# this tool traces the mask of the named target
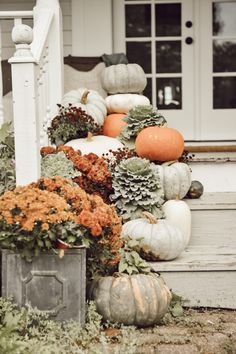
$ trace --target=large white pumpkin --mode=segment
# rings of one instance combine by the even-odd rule
[[[177,200],[169,200],[165,202],[162,206],[162,209],[165,215],[166,220],[180,229],[184,237],[185,247],[188,245],[191,235],[191,213],[190,209],[188,205],[185,201],[176,199]]]
[[[138,105],[150,105],[150,101],[146,96],[138,94],[130,94],[126,93],[128,94],[116,94],[108,96],[105,99],[107,110],[109,114],[112,113],[126,113],[131,109]]]
[[[75,150],[80,150],[83,156],[85,154],[93,153],[99,156],[100,158],[104,154],[108,154],[110,149],[111,150],[116,151],[120,148],[123,148],[124,146],[118,139],[101,135],[96,136],[92,136],[92,134],[88,134],[88,138],[82,138],[71,140],[64,145],[72,147]]]
[[[100,96],[98,92],[94,90],[89,90],[85,88],[80,88],[77,90],[73,90],[67,93],[63,96],[61,104],[66,107],[70,104],[75,107],[80,107],[89,115],[90,115],[99,126],[102,126],[104,121],[107,114],[106,102],[102,96]]]
[[[165,219],[156,220],[150,213],[144,212],[146,218],[140,218],[128,221],[122,227],[121,236],[126,239],[131,239],[140,240],[140,250],[144,259],[156,261],[163,260],[172,260],[178,257],[185,248],[185,242],[184,237],[180,229],[175,226]]]
[[[101,82],[102,86],[109,94],[126,93],[142,93],[145,88],[147,84],[147,79],[143,70],[141,66],[135,63],[129,64],[118,64],[109,66],[104,69],[101,75]]]
[[[191,171],[189,167],[186,163],[178,162],[172,162],[174,163],[167,162],[157,167],[160,174],[160,177],[162,181],[164,192],[164,196],[166,200],[175,199],[177,198],[180,199],[184,198],[188,191],[190,187],[191,183]]]

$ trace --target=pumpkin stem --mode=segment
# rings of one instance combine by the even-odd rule
[[[149,222],[151,224],[157,224],[158,222],[158,221],[154,215],[149,212],[145,211],[143,211],[142,214]]]
[[[87,97],[89,93],[89,90],[85,90],[85,91],[82,96],[80,100],[81,105],[82,104],[86,104],[87,102]]]
[[[92,141],[93,139],[93,134],[90,132],[88,132],[86,140],[88,141]]]

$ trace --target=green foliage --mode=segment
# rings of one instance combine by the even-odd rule
[[[71,179],[78,176],[81,176],[81,172],[75,169],[74,166],[73,162],[69,160],[66,156],[64,152],[57,152],[59,153],[49,154],[45,156],[41,159],[41,176],[44,177],[60,176],[67,179]]]
[[[119,137],[122,142],[125,143],[136,137],[139,132],[144,128],[150,126],[162,126],[167,123],[166,122],[165,118],[151,105],[139,105],[134,108],[130,110],[124,119],[124,120],[127,124],[123,129]]]
[[[157,166],[148,160],[137,157],[131,157],[133,158],[126,159],[122,161],[117,165],[112,173],[114,194],[110,196],[115,203],[116,208],[124,220],[135,219],[141,217],[141,212],[146,211],[152,213],[155,217],[159,218],[163,217],[163,213],[161,207],[164,201],[163,196],[163,189],[159,173]]]
[[[88,131],[96,135],[100,133],[100,129],[99,125],[95,122],[93,118],[80,108],[70,106],[66,107],[59,105],[59,110],[58,115],[53,119],[51,125],[48,129],[48,135],[50,140],[52,144],[56,144],[58,146],[64,144],[72,139],[83,138],[87,137]]]
[[[71,221],[66,221],[56,224],[50,224],[50,230],[42,230],[40,221],[36,223],[31,233],[22,229],[21,227],[17,225],[7,224],[4,220],[0,220],[0,244],[1,248],[4,248],[19,252],[24,259],[31,262],[34,256],[38,256],[40,252],[50,250],[56,248],[56,242],[58,238],[70,245],[85,245],[87,240],[86,239],[87,233],[88,235],[88,230],[80,225]]]
[[[168,310],[163,319],[164,324],[170,323],[174,321],[173,320],[180,317],[184,315],[184,310],[182,305],[183,301],[182,297],[171,291],[171,295],[172,295],[170,304]]]
[[[121,273],[128,273],[129,275],[141,273],[146,273],[144,274],[150,273],[151,269],[147,262],[141,258],[139,254],[135,249],[138,249],[139,245],[139,241],[137,240],[132,240],[130,239],[125,241],[124,246],[120,251],[121,257],[119,264],[118,271]]]
[[[0,133],[0,195],[4,193],[5,191],[14,189],[15,187],[15,174],[14,151],[14,139],[13,135],[11,131],[11,124],[9,123],[5,123],[1,126]]]
[[[109,348],[110,338],[106,337],[104,330],[106,326],[103,325],[101,316],[97,313],[95,303],[91,302],[87,304],[86,315],[86,322],[83,328],[76,321],[58,322],[51,320],[47,314],[31,307],[20,309],[9,300],[0,297],[0,353],[5,354],[109,354]],[[114,350],[114,354],[135,353],[134,347],[134,342],[131,337],[134,329],[127,327],[123,327],[117,340],[120,344],[120,350]]]

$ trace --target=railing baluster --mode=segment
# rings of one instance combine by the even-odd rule
[[[36,180],[40,175],[40,143],[43,145],[48,142],[46,131],[49,122],[57,111],[57,103],[60,103],[63,91],[63,66],[62,43],[61,10],[60,11],[59,0],[37,0],[33,12],[4,12],[0,11],[0,19],[13,19],[15,25],[12,32],[12,38],[16,48],[14,55],[9,60],[12,69],[14,130],[15,138],[16,181],[17,185],[23,185]],[[27,26],[22,23],[22,19],[32,17],[33,14],[34,26],[33,31]],[[1,113],[1,96],[0,98],[0,115]],[[0,86],[0,97],[2,94],[2,89]]]

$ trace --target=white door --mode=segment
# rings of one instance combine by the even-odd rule
[[[201,21],[199,24],[200,32],[199,37],[200,45],[200,95],[201,107],[199,128],[201,133],[201,138],[207,140],[236,140],[236,1],[214,0],[216,1],[206,0],[200,0],[199,15]]]
[[[235,102],[236,90],[236,0],[144,0],[114,0],[114,52],[125,51],[129,61],[138,63],[143,67],[149,82],[144,93],[150,98],[153,105],[158,107],[167,120],[169,126],[176,128],[181,131],[186,140],[231,140],[236,139],[236,106]]]

